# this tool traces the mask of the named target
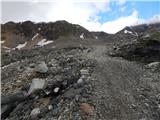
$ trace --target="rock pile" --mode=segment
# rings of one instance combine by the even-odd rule
[[[15,83],[15,87],[12,87],[14,93],[10,93],[10,89],[4,90],[2,98],[2,111],[1,113],[2,119],[6,119],[10,120],[12,119],[17,120],[21,119],[25,120],[40,119],[42,120],[57,119],[61,120],[70,119],[86,118],[88,115],[92,115],[92,111],[89,104],[92,88],[90,87],[90,83],[89,79],[91,78],[91,73],[95,64],[94,61],[82,58],[81,56],[76,54],[80,49],[72,49],[74,50],[65,51],[61,50],[51,53],[46,56],[42,56],[46,59],[36,58],[28,59],[28,61],[19,64],[24,69],[14,73],[12,73],[19,77],[15,77],[18,82],[19,86]],[[10,66],[5,69],[15,69]],[[9,75],[6,75],[6,79],[9,78]],[[2,83],[7,84],[3,80]]]

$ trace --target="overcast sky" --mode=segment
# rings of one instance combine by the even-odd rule
[[[10,21],[20,22],[24,21],[29,20],[36,22],[40,22],[45,21],[43,22],[62,20],[66,20],[71,23],[79,24],[91,31],[104,31],[108,33],[115,33],[122,29],[126,26],[134,25],[142,23],[147,23],[160,21],[160,0],[142,0],[139,2],[141,0],[86,0],[2,0],[1,5],[2,5],[1,14],[1,23],[4,23]]]

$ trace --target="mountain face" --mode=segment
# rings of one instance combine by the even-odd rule
[[[108,34],[104,32],[96,32],[90,31],[79,25],[69,23],[65,21],[61,21],[46,23],[36,23],[28,21],[18,23],[10,22],[1,25],[1,47],[2,51],[1,56],[1,108],[1,116],[2,120],[68,120],[77,120],[159,120],[160,118],[160,66],[160,23],[150,24],[145,24],[136,26],[126,27],[117,33],[115,34]]]
[[[4,43],[2,44],[6,47],[4,48],[9,48],[11,49],[16,48],[20,43],[20,47],[21,45],[23,49],[32,48],[34,48],[41,40],[44,40],[41,43],[49,41],[54,41],[55,40],[61,37],[66,37],[64,38],[70,37],[74,37],[83,39],[83,38],[87,39],[88,38],[93,38],[93,36],[89,31],[82,27],[78,25],[71,24],[65,21],[59,21],[52,23],[53,22],[47,23],[38,23],[36,24],[30,21],[24,21],[26,22],[19,23],[9,22],[5,24],[2,24],[2,34],[1,39]],[[26,43],[25,47],[23,47],[23,43],[24,44]],[[32,41],[37,41],[35,42],[30,42]],[[47,39],[45,40],[42,39]],[[48,42],[50,43],[52,42]],[[3,46],[2,47],[3,49]]]

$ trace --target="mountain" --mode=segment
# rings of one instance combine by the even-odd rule
[[[2,50],[1,55],[1,119],[4,120],[83,120],[159,120],[160,116],[160,64],[160,30],[159,23],[151,24],[146,24],[135,26],[129,26],[114,34],[110,34],[103,32],[93,31],[89,31],[80,25],[72,24],[66,21],[60,21],[45,23],[46,22],[36,23],[29,21],[16,23],[10,22],[1,25],[1,46]]]
[[[11,49],[16,49],[14,48],[21,49],[28,49],[33,48],[37,46],[41,46],[49,44],[58,39],[61,38],[66,37],[64,38],[74,37],[84,39],[84,38],[86,39],[93,38],[93,35],[86,29],[79,25],[72,24],[67,22],[68,21],[60,21],[47,23],[41,22],[43,23],[34,23],[30,21],[26,21],[19,23],[9,22],[1,25],[2,33],[1,40],[3,43],[2,48]]]

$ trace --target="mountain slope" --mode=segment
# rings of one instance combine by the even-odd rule
[[[35,23],[29,21],[21,23],[8,23],[3,26],[2,35],[3,40],[1,42],[3,48],[1,66],[2,71],[1,78],[2,93],[1,108],[1,117],[5,120],[78,120],[160,120],[160,70],[160,60],[159,56],[160,50],[160,31],[156,25],[139,31],[135,30],[140,26],[134,26],[134,29],[137,35],[128,27],[116,34],[112,35],[102,32],[90,32],[84,28],[78,25],[71,24],[65,21],[58,21],[54,23]]]

